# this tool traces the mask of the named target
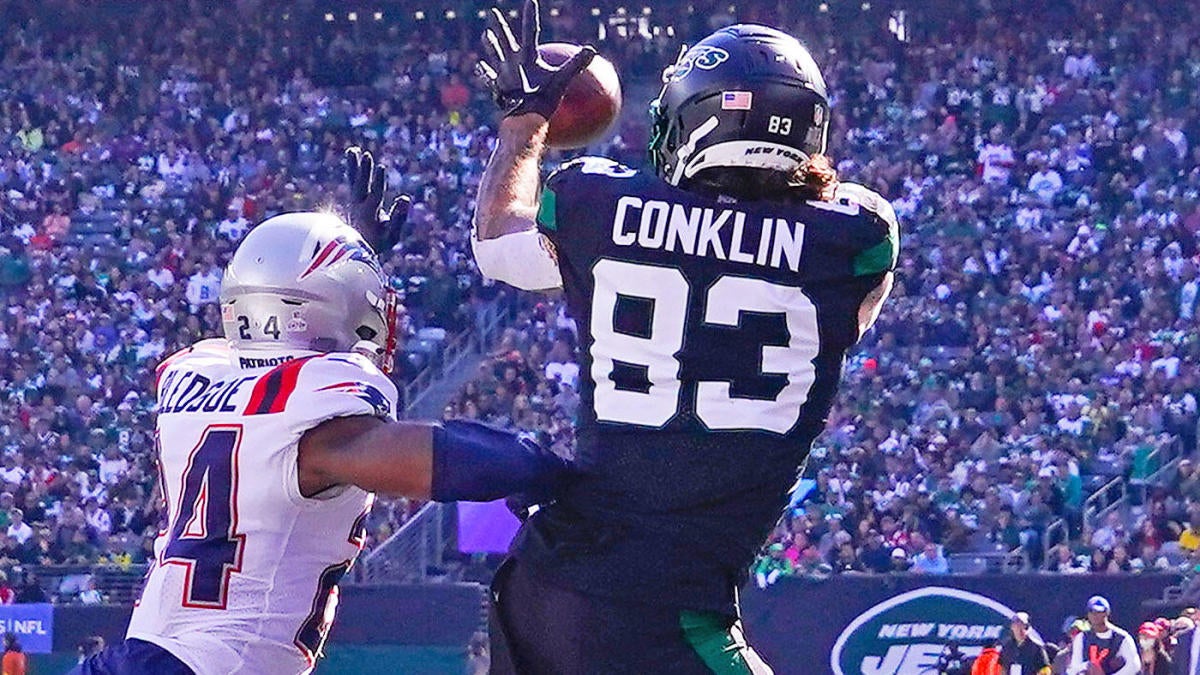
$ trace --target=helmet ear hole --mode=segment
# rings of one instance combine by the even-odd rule
[[[362,325],[357,328],[355,332],[360,339],[369,341],[374,339],[378,334],[376,330],[366,325]]]
[[[338,351],[339,346],[336,340],[332,338],[322,337],[314,340],[310,348],[315,351],[327,352]]]

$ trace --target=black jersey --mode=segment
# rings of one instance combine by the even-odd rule
[[[786,503],[799,467],[829,413],[846,350],[857,341],[859,304],[895,264],[899,237],[893,212],[884,199],[862,187],[843,184],[833,202],[742,202],[693,194],[605,159],[585,158],[567,164],[547,180],[537,221],[557,254],[568,309],[579,326],[581,366],[577,456],[585,477],[557,503],[529,520],[513,548],[516,556],[583,592],[639,598],[691,608],[729,611],[746,570]]]

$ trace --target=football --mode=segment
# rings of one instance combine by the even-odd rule
[[[612,62],[597,54],[587,68],[571,80],[566,89],[563,99],[551,118],[547,145],[559,149],[572,149],[584,147],[602,138],[614,123],[620,111],[622,100],[619,78]],[[561,65],[582,47],[567,43],[547,43],[538,46],[540,57],[547,63],[553,66]]]

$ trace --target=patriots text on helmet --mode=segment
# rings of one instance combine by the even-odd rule
[[[612,241],[619,246],[634,246],[778,269],[785,267],[798,273],[804,241],[805,223],[789,219],[769,216],[748,218],[746,213],[737,210],[694,207],[626,195],[618,199],[611,231]]]

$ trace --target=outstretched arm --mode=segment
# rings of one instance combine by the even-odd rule
[[[391,422],[367,416],[333,418],[306,432],[300,441],[298,462],[301,494],[309,498],[335,485],[353,484],[369,491],[442,501],[489,501],[517,493],[527,493],[536,499],[549,496],[573,474],[568,462],[532,442],[511,433],[474,423],[453,421],[442,424],[415,422]]]
[[[540,22],[538,0],[525,0],[520,30],[515,32],[498,9],[491,9],[484,41],[484,60],[478,64],[478,71],[488,83],[494,98],[504,117],[500,124],[498,143],[482,179],[477,200],[472,241],[476,263],[484,276],[527,290],[544,290],[561,286],[562,280],[552,245],[536,230],[541,160],[551,117],[561,101],[567,85],[594,57],[595,50],[586,45],[560,66],[553,68],[539,57]]]
[[[552,244],[536,227],[540,186],[540,162],[548,126],[545,118],[532,113],[506,118],[501,122],[498,143],[480,184],[475,215],[475,230],[472,236],[472,249],[476,264],[484,277],[501,281],[523,290],[538,291],[559,288],[563,283],[557,257]]]
[[[480,183],[475,214],[476,237],[480,240],[490,240],[501,236],[535,229],[540,185],[540,164],[549,124],[546,119],[536,114],[530,113],[503,119],[500,124],[497,146],[487,166]]]

